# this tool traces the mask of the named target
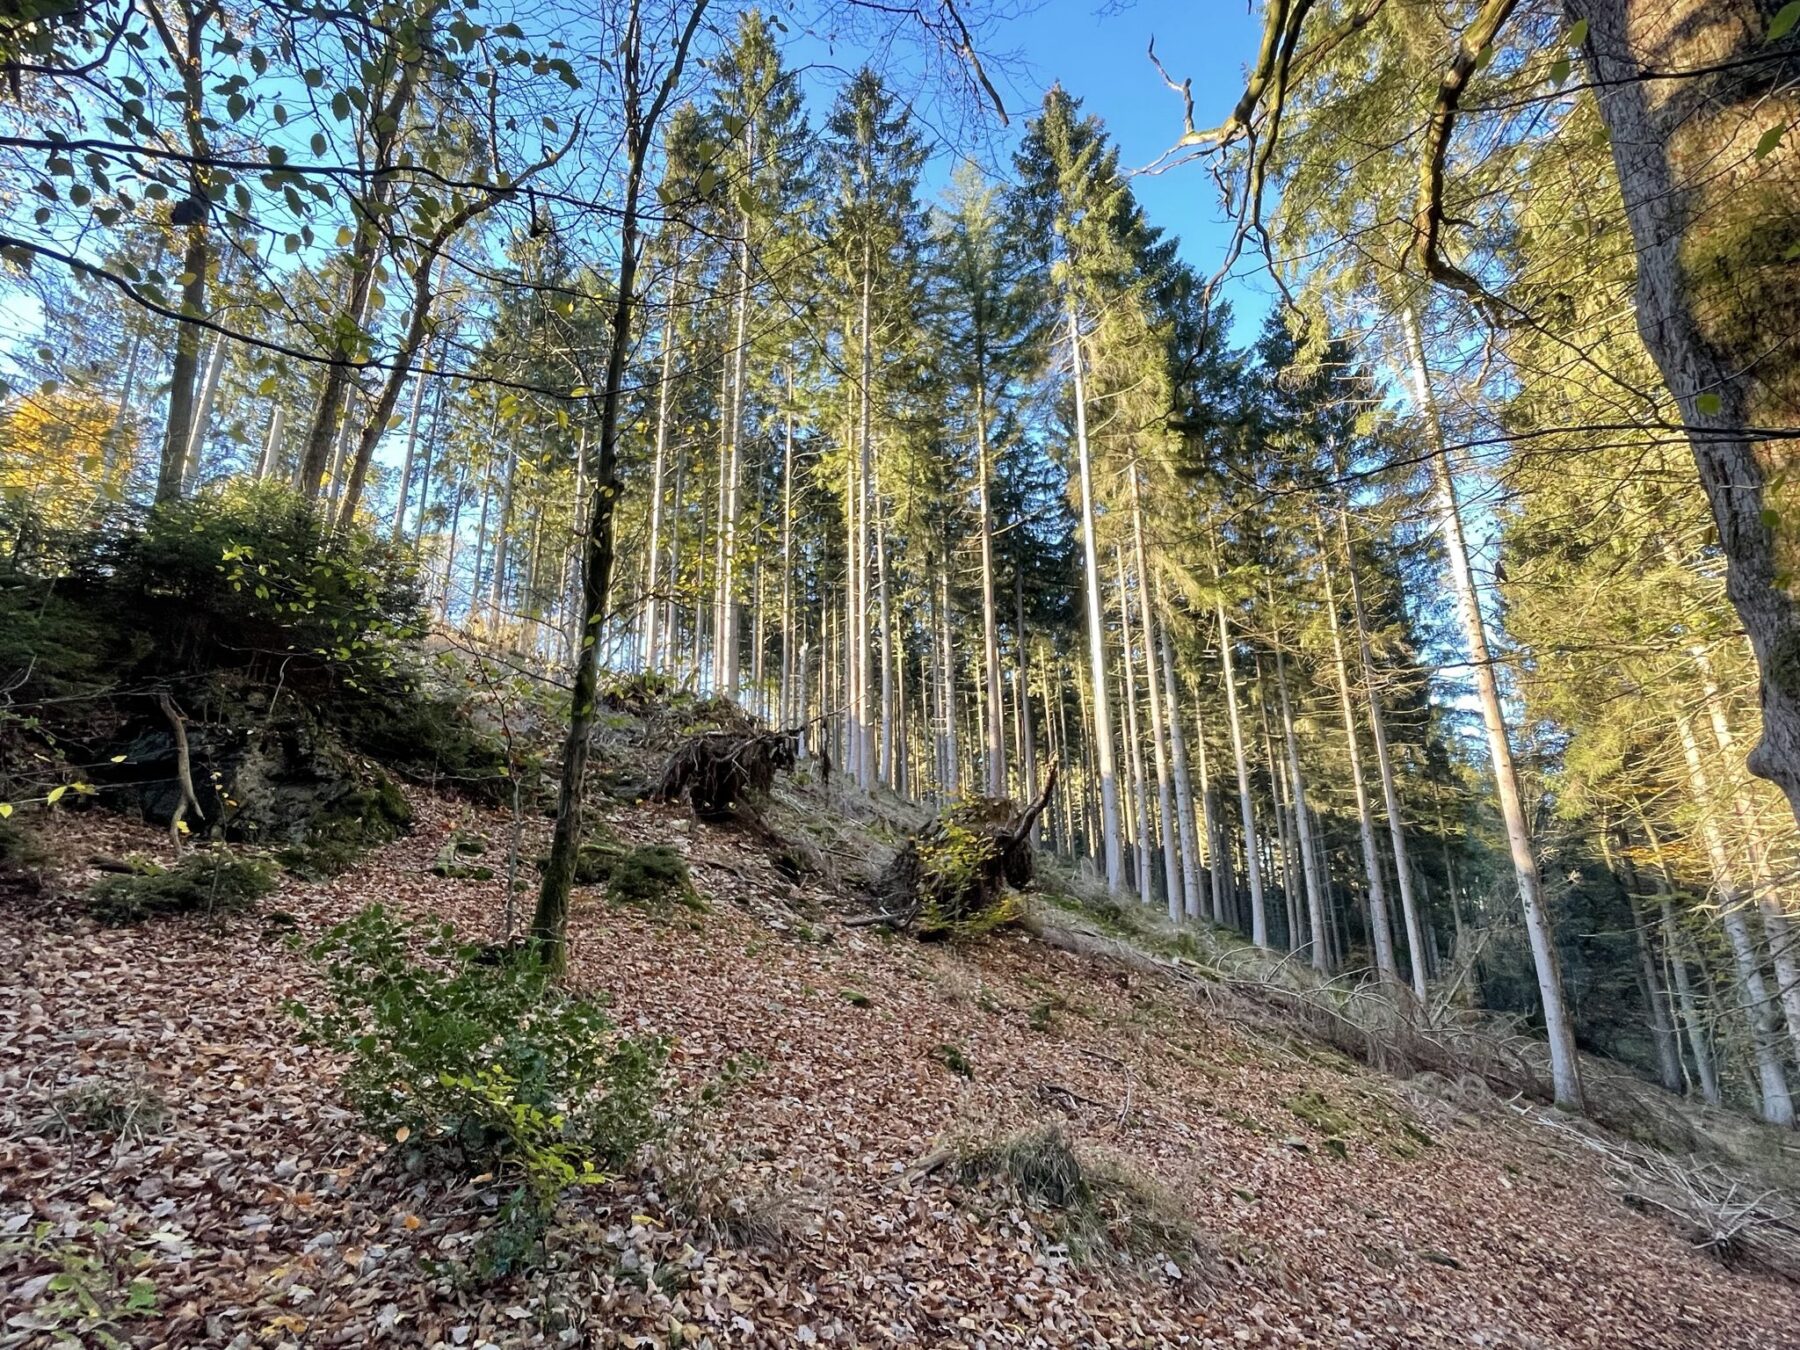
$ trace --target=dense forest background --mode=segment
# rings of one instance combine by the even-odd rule
[[[1237,235],[1218,275],[1263,266],[1281,299],[1265,320],[1240,319],[1143,209],[1099,114],[1052,86],[1008,157],[942,143],[941,126],[981,127],[999,108],[981,53],[997,20],[942,4],[900,16],[852,3],[800,17],[699,1],[570,7],[366,0],[325,8],[193,0],[83,4],[30,0],[0,33],[0,248],[8,313],[0,449],[0,719],[37,718],[25,678],[47,661],[44,580],[114,567],[120,538],[202,534],[235,591],[311,611],[331,567],[357,567],[400,587],[437,629],[573,690],[556,858],[572,849],[597,688],[630,677],[736,701],[862,792],[933,802],[1036,794],[1053,766],[1062,785],[1038,827],[1042,845],[1172,919],[1227,925],[1326,974],[1375,982],[1401,1001],[1509,1015],[1549,1043],[1559,1098],[1580,1101],[1575,1045],[1627,1060],[1664,1084],[1789,1122],[1800,1046],[1800,955],[1791,948],[1795,846],[1784,701],[1791,622],[1782,437],[1792,436],[1796,5],[1671,6],[1666,31],[1630,3],[1268,4],[1266,43],[1229,121],[1195,129],[1239,91],[1197,90],[1165,71],[1171,152],[1154,170],[1222,184]],[[795,30],[862,37],[884,57],[821,92],[789,57]],[[1664,173],[1694,169],[1673,236],[1645,225],[1650,141]],[[358,620],[305,654],[359,679],[371,630]],[[1703,333],[1716,381],[1644,315],[1664,301]],[[9,809],[63,790],[24,770],[1,793]],[[569,875],[552,861],[538,922],[555,926]],[[1660,53],[1630,77],[1613,69],[1641,38]],[[313,533],[256,535],[299,511]],[[1643,73],[1665,56],[1689,74],[1659,83]]]

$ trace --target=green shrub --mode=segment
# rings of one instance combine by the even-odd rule
[[[220,914],[243,911],[276,887],[276,868],[268,861],[258,857],[240,857],[223,848],[215,848],[192,854],[172,869],[102,878],[89,893],[88,912],[103,923],[121,925],[164,916],[193,913]]]
[[[44,853],[34,836],[18,821],[8,818],[0,818],[0,874],[28,869],[39,865],[44,860]]]
[[[395,669],[395,645],[425,632],[414,566],[406,550],[380,533],[359,528],[340,530],[316,504],[282,483],[238,483],[156,507],[141,532],[123,536],[108,560],[115,590],[135,606],[139,622],[162,618],[186,641],[190,654],[230,667],[243,651],[288,652],[316,658],[354,685],[377,679]]]
[[[561,991],[529,953],[506,954],[493,964],[483,963],[480,949],[459,943],[448,925],[401,922],[377,904],[336,926],[308,949],[323,969],[327,1000],[318,1007],[291,1006],[308,1039],[351,1056],[342,1087],[369,1133],[450,1156],[470,1171],[513,1167],[541,1212],[547,1213],[563,1188],[602,1180],[599,1167],[624,1167],[657,1132],[667,1044],[659,1038],[634,1038],[618,1032],[598,1002]]]

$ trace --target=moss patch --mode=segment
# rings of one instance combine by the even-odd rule
[[[239,858],[222,848],[194,855],[173,869],[144,874],[108,876],[99,882],[89,893],[89,912],[103,923],[122,925],[170,915],[194,913],[218,914],[242,911],[276,887],[276,868],[264,858]]]

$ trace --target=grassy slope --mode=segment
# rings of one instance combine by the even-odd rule
[[[137,1345],[530,1344],[660,1344],[1705,1346],[1712,1350],[1800,1344],[1800,1289],[1723,1269],[1615,1199],[1585,1156],[1499,1109],[1466,1116],[1328,1053],[1244,1027],[1156,977],[1062,952],[1017,932],[962,951],[839,928],[836,901],[782,881],[734,835],[687,823],[673,808],[618,807],[614,828],[640,842],[673,841],[688,854],[711,913],[660,919],[584,897],[574,914],[573,979],[612,994],[620,1020],[677,1036],[677,1066],[694,1080],[747,1053],[765,1065],[644,1178],[609,1184],[568,1207],[557,1259],[541,1274],[482,1289],[458,1273],[458,1261],[493,1214],[495,1188],[405,1174],[400,1152],[361,1138],[333,1096],[333,1064],[293,1044],[279,1003],[307,989],[306,968],[259,919],[96,930],[67,903],[7,895],[0,909],[0,1230],[0,1310],[15,1315],[72,1250],[95,1252],[120,1286],[138,1266],[157,1288],[157,1309],[117,1324]],[[1172,1191],[1213,1250],[1211,1262],[1129,1272],[1072,1264],[1045,1237],[1046,1217],[998,1192],[914,1167],[946,1138],[991,1136],[1052,1121]],[[418,798],[419,829],[330,884],[287,883],[263,908],[290,911],[310,931],[373,899],[451,918],[473,936],[497,931],[502,884],[437,880],[426,872],[449,830],[473,822],[500,843],[506,826],[459,804]],[[173,1109],[170,1128],[135,1142],[44,1128],[57,1089],[101,1075],[142,1077]],[[157,834],[90,816],[48,836],[74,885],[87,854],[163,847]],[[43,1332],[0,1328],[0,1345],[43,1343]],[[967,1056],[971,1078],[945,1064],[945,1044]],[[20,1236],[37,1220],[57,1227],[35,1246]]]

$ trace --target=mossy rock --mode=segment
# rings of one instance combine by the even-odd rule
[[[706,907],[693,888],[687,863],[680,853],[664,844],[636,847],[624,853],[613,862],[606,882],[609,899],[617,903],[655,910],[677,905],[700,911]]]
[[[311,818],[304,839],[277,854],[282,866],[304,879],[321,880],[339,875],[353,867],[369,849],[392,840],[409,830],[413,815],[404,794],[388,775],[376,770],[372,777],[325,803]]]
[[[467,858],[480,856],[487,847],[486,839],[458,831],[448,838],[429,869],[432,874],[445,879],[484,881],[491,880],[496,875],[494,867],[483,864],[467,862]]]
[[[266,859],[238,857],[221,848],[193,855],[175,867],[151,873],[107,876],[90,890],[88,912],[105,924],[124,925],[164,916],[193,913],[219,914],[243,911],[276,887],[277,869]]]

